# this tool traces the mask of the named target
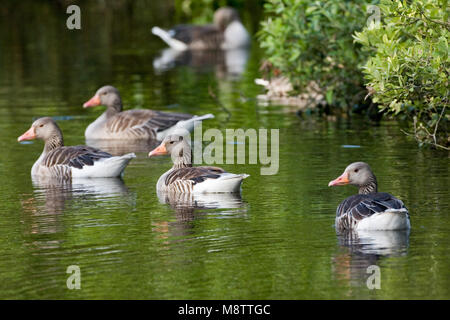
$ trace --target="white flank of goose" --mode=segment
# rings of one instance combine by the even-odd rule
[[[338,207],[336,213],[336,219],[335,223],[337,230],[341,231],[346,230],[401,230],[410,229],[410,222],[409,213],[402,201],[388,193],[381,192],[377,192],[377,181],[368,164],[363,162],[356,162],[349,165],[341,176],[334,180],[329,182],[328,186],[353,185],[359,187],[359,194],[351,196],[344,200]]]
[[[31,171],[32,176],[50,177],[67,179],[76,178],[105,178],[121,176],[125,168],[128,164],[130,160],[136,157],[134,153],[126,154],[122,156],[113,156],[106,152],[90,147],[82,145],[78,146],[64,146],[62,132],[54,120],[48,117],[44,117],[33,122],[32,127],[17,139],[19,141],[39,139],[44,140],[45,144],[42,154],[34,164]]]
[[[190,146],[184,137],[180,135],[171,135],[166,137],[158,147],[149,153],[149,157],[153,156],[170,154],[174,163],[172,168],[161,176],[158,181],[156,187],[158,192],[193,193],[236,193],[240,192],[242,181],[250,175],[246,174],[236,174],[230,173],[219,167],[205,166],[192,167],[191,158],[191,150]]]

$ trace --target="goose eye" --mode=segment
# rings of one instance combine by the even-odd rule
[[[173,144],[174,142],[175,141],[170,141],[170,144]]]
[[[354,171],[356,174],[359,170],[360,169],[355,169]]]
[[[43,124],[42,124],[38,127],[43,127],[45,125]]]

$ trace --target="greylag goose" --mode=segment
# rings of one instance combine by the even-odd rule
[[[107,107],[106,111],[85,129],[85,136],[87,140],[161,140],[167,135],[179,129],[191,131],[193,130],[195,122],[215,117],[211,114],[200,116],[193,116],[189,114],[160,112],[146,109],[135,109],[122,111],[122,101],[118,90],[112,86],[108,85],[100,88],[90,100],[83,104],[83,108],[93,107],[103,105]]]
[[[218,167],[204,166],[193,167],[191,161],[191,150],[190,146],[184,137],[179,135],[171,135],[166,137],[158,147],[149,153],[149,157],[170,154],[173,161],[173,167],[162,175],[159,179],[156,186],[158,192],[191,193],[227,193],[240,192],[240,187],[243,179],[250,175],[244,174],[235,174],[226,172],[224,169]]]
[[[76,178],[91,178],[95,177],[102,178],[116,177],[120,176],[131,159],[135,157],[135,153],[131,153],[121,156],[115,156],[100,150],[86,146],[64,146],[62,133],[60,129],[53,119],[48,117],[44,117],[34,121],[30,129],[18,138],[19,141],[39,139],[44,140],[45,144],[42,154],[34,164],[31,171],[32,176],[50,177],[67,179]]]
[[[176,50],[209,50],[213,49],[218,50],[222,49],[226,50],[240,48],[249,46],[250,42],[250,37],[248,33],[240,20],[238,12],[234,9],[229,7],[224,7],[219,9],[215,12],[213,24],[203,25],[178,25],[167,31],[155,26],[152,29],[152,33],[158,36],[172,48]]]
[[[328,186],[337,186],[350,184],[359,187],[359,194],[351,196],[341,202],[336,211],[336,219],[335,223],[337,230],[341,231],[346,230],[402,230],[410,228],[410,220],[408,211],[402,201],[387,193],[381,192],[377,192],[377,181],[368,164],[363,162],[356,162],[348,165],[343,174],[334,180],[329,182]]]

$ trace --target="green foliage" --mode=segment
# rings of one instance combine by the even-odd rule
[[[361,30],[367,19],[366,8],[369,1],[358,0],[352,1],[333,0],[325,1],[295,0],[269,0],[265,5],[265,10],[269,17],[263,22],[259,35],[261,46],[272,65],[290,79],[296,91],[302,93],[311,81],[315,81],[324,92],[329,104],[346,108],[353,106],[355,102],[363,100],[364,95],[363,76],[358,66],[366,61],[366,55],[359,50],[361,46],[353,41],[352,34],[357,30]]]
[[[448,5],[447,0],[429,0],[399,1],[382,0],[380,5],[381,13],[381,22],[373,22],[361,31],[355,33],[355,40],[363,46],[363,51],[369,53],[370,57],[363,68],[368,87],[373,95],[373,101],[379,103],[382,110],[388,111],[395,115],[406,115],[412,119],[415,138],[421,143],[429,143],[442,148],[449,144],[448,131],[448,124],[450,117],[448,112],[449,96],[449,65],[448,46],[449,38]]]
[[[175,0],[175,11],[178,16],[185,16],[189,17],[191,23],[202,24],[209,23],[212,21],[214,12],[220,7],[229,6],[234,8],[240,11],[246,7],[253,7],[257,12],[262,5],[262,0]]]
[[[217,5],[214,0],[199,0],[195,1],[191,0],[175,0],[175,6],[177,13],[193,17],[193,23],[198,23],[203,24],[212,21],[213,14],[215,9]],[[225,1],[219,1],[219,6],[223,6]]]

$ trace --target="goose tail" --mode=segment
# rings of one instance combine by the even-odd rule
[[[243,174],[223,173],[220,178],[214,179],[208,179],[203,182],[198,184],[194,186],[194,193],[240,193],[241,185],[243,180],[249,176],[248,174]]]
[[[202,121],[202,120],[215,118],[216,117],[212,114],[204,114],[206,115],[199,116],[195,116],[191,119],[197,121]]]
[[[156,26],[154,26],[151,31],[155,35],[161,38],[168,45],[172,48],[176,50],[182,51],[188,49],[188,46],[184,43],[172,37],[169,32],[166,31]]]
[[[174,134],[178,134],[182,135],[186,134],[186,131],[191,132],[192,132],[195,126],[199,124],[199,122],[207,119],[211,119],[214,118],[214,114],[204,114],[206,115],[198,116],[194,116],[190,119],[184,120],[178,122],[173,126],[163,131],[158,132],[157,135],[157,139],[159,140],[163,140],[167,135]]]

